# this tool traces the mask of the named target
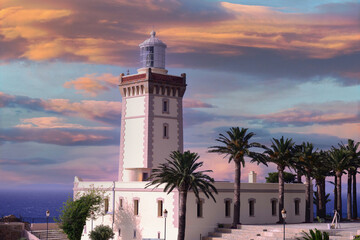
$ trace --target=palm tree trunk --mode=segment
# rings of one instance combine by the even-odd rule
[[[306,176],[306,192],[305,194],[306,202],[305,217],[305,221],[306,223],[310,223],[310,197],[311,191],[310,186],[311,188],[310,180],[311,182],[310,173],[307,173]]]
[[[337,178],[335,174],[334,183],[334,210],[338,209],[337,208],[337,203],[338,199],[337,194]]]
[[[186,220],[186,208],[187,196],[187,192],[188,191],[184,190],[179,192],[180,196],[179,200],[180,200],[179,218],[179,225],[178,240],[184,240],[185,238]]]
[[[326,198],[326,186],[325,179],[324,177],[321,181],[322,191],[323,209],[323,214],[322,212],[324,219],[326,216],[326,203],[327,205]]]
[[[316,180],[317,188],[318,201],[317,210],[317,216],[319,216],[321,218],[325,218],[325,207],[324,205],[325,201],[325,197],[323,185],[324,185],[324,181],[321,180],[323,179],[318,179]]]
[[[354,219],[357,219],[358,218],[357,209],[357,193],[356,184],[356,180],[357,168],[356,170],[353,174],[352,176],[353,180],[353,193],[352,197],[353,205],[353,213],[352,215]]]
[[[342,204],[341,187],[341,179],[342,173],[343,172],[339,171],[337,173],[336,171],[337,185],[337,205],[336,209],[340,216],[340,219],[342,219]]]
[[[237,225],[240,224],[240,188],[241,170],[241,165],[240,161],[235,161],[235,173],[234,186],[235,190],[234,193],[234,212],[232,228],[237,228]]]
[[[350,173],[348,170],[347,189],[347,218],[348,220],[352,219],[352,208],[351,204],[352,206],[351,197],[351,192],[352,178]]]
[[[296,173],[297,174],[296,179],[297,179],[297,183],[302,183],[301,179],[302,175],[300,171],[298,169]]]
[[[278,195],[279,201],[279,221],[276,223],[283,223],[284,219],[283,220],[281,212],[284,208],[284,179],[283,174],[284,168],[278,166],[278,171],[279,189],[279,197]]]

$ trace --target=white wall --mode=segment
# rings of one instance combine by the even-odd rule
[[[113,204],[112,197],[113,182],[75,182],[75,187],[74,191],[78,190],[83,191],[90,188],[97,188],[105,190],[106,194],[109,198],[109,213],[104,216],[99,216],[93,223],[93,227],[99,224],[107,224],[113,228],[116,235],[115,239],[127,240],[132,239],[134,229],[137,230],[137,239],[146,238],[157,238],[157,233],[161,231],[161,238],[163,238],[164,218],[157,216],[157,199],[164,199],[164,209],[167,209],[169,214],[167,220],[167,239],[176,239],[178,230],[178,192],[175,191],[170,194],[164,193],[162,188],[153,190],[144,188],[147,182],[115,182],[115,207],[114,224],[112,224],[112,208]],[[225,182],[216,182],[215,185],[219,192],[216,196],[216,203],[202,195],[201,198],[205,200],[203,207],[203,217],[198,219],[196,208],[196,200],[193,193],[189,193],[187,204],[186,240],[190,240],[199,239],[200,235],[205,236],[215,228],[220,223],[231,223],[233,215],[233,201],[231,205],[231,217],[225,217],[225,206],[224,199],[233,198],[233,183]],[[278,222],[278,216],[272,216],[270,199],[278,197],[278,184],[252,183],[241,183],[241,224],[269,224]],[[285,208],[287,211],[287,223],[297,223],[304,222],[305,218],[305,184],[285,184]],[[256,198],[255,209],[255,216],[249,218],[248,199]],[[133,216],[133,199],[139,199],[139,216]],[[300,199],[300,214],[295,217],[294,202],[295,197]],[[83,239],[88,239],[87,235],[91,229],[91,220],[89,219],[86,226],[87,234],[84,234]],[[124,208],[119,210],[119,200],[121,196],[124,200]],[[121,237],[118,236],[118,229],[121,228]]]

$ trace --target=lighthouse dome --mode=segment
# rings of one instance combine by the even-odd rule
[[[150,34],[150,38],[146,39],[143,43],[139,44],[140,50],[140,55],[141,67],[144,68],[156,68],[165,69],[165,54],[166,44],[156,37],[156,33],[157,32],[153,31]]]

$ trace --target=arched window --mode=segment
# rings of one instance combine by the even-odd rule
[[[157,215],[158,217],[162,217],[163,215],[163,201],[164,200],[161,199],[157,200]]]
[[[169,111],[169,99],[164,98],[162,101],[162,113],[167,113],[168,115]]]
[[[139,215],[139,199],[134,199],[134,215],[137,216]]]
[[[199,199],[201,200],[197,200],[197,216],[198,218],[202,218],[203,216],[203,209],[204,199]]]
[[[255,206],[256,200],[252,198],[248,200],[249,206],[249,216],[253,217],[254,215],[255,217]]]
[[[225,206],[225,217],[230,217],[231,215],[231,204],[232,200],[230,199],[226,199],[224,200]]]

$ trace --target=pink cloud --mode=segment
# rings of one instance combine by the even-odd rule
[[[324,103],[318,104],[304,104],[298,105],[293,108],[274,113],[258,115],[254,116],[247,116],[247,118],[252,119],[259,119],[263,122],[267,124],[272,124],[281,126],[282,125],[286,126],[291,125],[299,126],[317,124],[335,124],[354,123],[358,123],[360,120],[360,116],[357,110],[360,103],[356,102],[347,102],[335,101],[333,102]]]
[[[186,98],[184,99],[183,100],[183,106],[186,108],[213,108],[214,106],[210,104],[200,101],[201,100],[191,99]]]
[[[67,116],[81,117],[86,119],[93,120],[118,126],[120,122],[121,112],[121,102],[109,101],[105,101],[83,100],[79,102],[72,102],[67,99],[50,99],[48,100],[32,98],[21,96],[11,95],[0,92],[0,107],[19,107],[28,109],[32,110],[53,112]]]
[[[92,127],[84,126],[80,124],[76,124],[66,123],[64,122],[64,118],[52,117],[39,117],[37,118],[20,119],[22,123],[15,126],[15,127],[20,128],[38,128],[53,129],[57,128],[76,129],[83,129],[102,130],[110,130],[114,128],[108,127]]]
[[[118,76],[114,76],[111,74],[105,73],[99,76],[95,74],[88,74],[83,77],[80,77],[74,80],[69,81],[64,84],[64,87],[69,88],[73,87],[77,90],[80,90],[80,93],[87,95],[96,96],[101,92],[110,90],[110,89],[114,88],[118,85],[119,81],[119,77]]]

